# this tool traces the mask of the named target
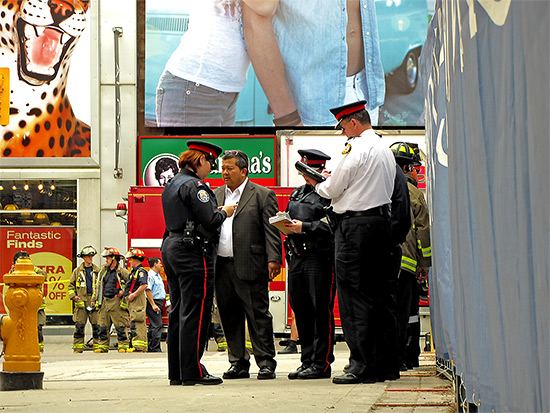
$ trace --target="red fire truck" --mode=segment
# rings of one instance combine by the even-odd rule
[[[163,187],[132,186],[129,190],[127,204],[123,203],[117,206],[117,215],[123,216],[127,215],[128,248],[141,248],[148,257],[154,256],[161,257],[160,248],[165,229],[161,198]],[[291,315],[288,300],[286,280],[286,266],[284,263],[280,275],[270,282],[269,288],[270,304],[270,310],[273,316],[274,331],[276,335],[284,335],[290,332]],[[294,188],[290,187],[271,187],[276,193],[280,211],[284,211],[288,203],[289,197]],[[336,326],[341,326],[336,302],[335,315]],[[164,324],[167,324],[167,317],[165,312]],[[162,272],[162,278],[166,278],[164,272]]]

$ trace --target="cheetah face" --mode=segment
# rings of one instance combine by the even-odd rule
[[[33,85],[40,85],[56,78],[61,64],[69,60],[77,40],[86,26],[86,13],[90,1],[52,0],[23,0],[19,9],[14,15],[14,21],[16,29],[16,40],[19,48],[18,59],[19,78]]]
[[[71,55],[82,33],[86,27],[86,14],[90,4],[90,0],[0,0],[0,67],[8,67],[10,71],[10,115],[9,124],[4,127],[0,126],[0,157],[27,157],[90,156],[90,128],[75,117],[66,92],[66,87]]]

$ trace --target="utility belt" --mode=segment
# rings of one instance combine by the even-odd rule
[[[371,208],[367,210],[361,211],[347,211],[341,214],[335,214],[338,220],[341,220],[353,217],[374,216],[380,216],[389,219],[390,217],[390,204],[386,204],[377,207]]]
[[[285,250],[289,256],[299,256],[310,253],[321,251],[320,245],[314,240],[303,237],[290,235],[285,238],[284,244]]]
[[[197,230],[193,221],[187,221],[183,232],[169,232],[169,237],[180,238],[183,240],[183,244],[188,247],[198,247],[202,249],[203,255],[208,257],[211,256],[217,243],[217,237],[213,236],[208,237],[201,233],[200,230]]]

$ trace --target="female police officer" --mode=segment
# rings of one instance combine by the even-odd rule
[[[162,196],[162,201],[167,233],[161,249],[172,304],[170,309],[167,342],[170,385],[192,385],[197,384],[212,385],[222,383],[222,379],[209,374],[200,362],[206,344],[213,300],[214,280],[214,257],[216,256],[217,230],[225,219],[233,214],[236,205],[225,206],[219,211],[214,193],[202,180],[208,176],[222,150],[220,147],[206,142],[191,140],[187,142],[189,149],[181,154],[179,161],[180,171],[165,187]]]

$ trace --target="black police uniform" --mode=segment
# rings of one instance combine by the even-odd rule
[[[310,185],[306,184],[298,188],[292,192],[287,208],[291,218],[302,221],[302,234],[289,234],[285,241],[285,248],[288,265],[288,283],[290,304],[294,312],[302,351],[301,358],[302,366],[306,368],[312,366],[323,372],[330,372],[330,366],[334,359],[334,317],[333,310],[335,294],[335,284],[333,268],[334,262],[334,253],[333,238],[327,223],[320,220],[325,217],[324,208],[330,206],[331,201],[318,195]]]
[[[190,170],[183,168],[175,177],[170,180],[163,190],[162,199],[167,235],[163,242],[161,249],[171,302],[167,341],[168,349],[169,379],[176,381],[201,378],[209,374],[200,362],[207,340],[213,300],[214,284],[214,258],[216,254],[216,243],[214,239],[217,235],[217,230],[228,215],[223,211],[218,211],[215,196],[211,189]]]

